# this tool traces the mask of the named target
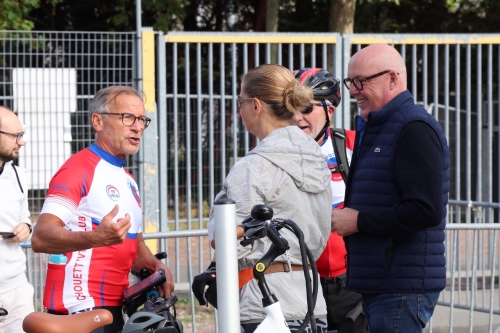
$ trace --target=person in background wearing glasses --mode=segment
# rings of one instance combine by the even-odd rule
[[[371,333],[388,332],[421,333],[432,315],[440,293],[446,285],[444,233],[449,186],[449,151],[446,138],[441,127],[434,117],[421,107],[416,105],[411,93],[407,89],[407,79],[405,62],[395,48],[384,44],[374,44],[359,50],[349,61],[347,75],[344,82],[350,94],[357,102],[360,113],[356,118],[356,134],[355,147],[346,189],[345,208],[341,210],[332,210],[332,229],[344,237],[347,250],[347,290],[361,292],[363,300],[363,306]]]
[[[34,311],[33,299],[34,291],[26,276],[26,257],[19,243],[27,241],[32,231],[32,227],[28,205],[28,192],[26,171],[17,167],[12,162],[18,158],[20,148],[25,145],[23,128],[17,116],[10,110],[0,105],[0,231],[2,235],[0,239],[0,306],[8,310],[8,315],[0,317],[0,332],[22,332],[22,320],[30,313]]]
[[[319,146],[300,129],[292,124],[292,117],[303,110],[311,101],[313,92],[307,87],[300,86],[290,70],[280,65],[265,64],[250,70],[243,77],[237,103],[242,121],[247,131],[255,135],[259,140],[258,145],[232,167],[215,199],[229,198],[236,202],[236,221],[239,225],[251,212],[252,207],[257,204],[267,204],[274,210],[274,218],[292,219],[303,230],[305,242],[316,260],[323,250],[330,233],[330,216],[329,209],[331,205],[330,174]],[[307,312],[307,296],[304,274],[298,240],[289,230],[280,229],[290,246],[288,256],[279,257],[266,270],[266,280],[270,289],[280,302],[283,313],[291,332],[297,332]],[[262,294],[251,274],[252,266],[268,251],[270,240],[263,238],[255,241],[252,246],[244,247],[238,243],[238,263],[240,282],[240,321],[243,333],[252,333],[263,320],[265,315],[262,309]],[[205,305],[205,285],[214,286],[215,274],[215,262],[208,270],[194,278],[192,289],[200,304]],[[315,311],[317,332],[326,332],[326,306],[323,298],[318,296]],[[214,241],[215,222],[213,208],[209,217],[208,231],[210,242]],[[238,237],[243,237],[243,229],[238,228]],[[287,264],[290,259],[291,271]]]
[[[325,69],[319,68],[302,68],[293,72],[301,85],[310,87],[313,92],[314,98],[309,106],[302,112],[294,115],[294,123],[320,145],[322,152],[327,159],[328,166],[331,171],[332,209],[342,209],[344,205],[345,183],[339,167],[340,162],[335,153],[334,144],[335,137],[330,124],[333,114],[341,99],[340,88],[340,81]],[[328,331],[335,330],[339,333],[358,333],[367,332],[366,318],[361,310],[361,294],[345,290],[346,272],[345,258],[346,252],[344,241],[336,232],[331,232],[325,249],[316,263],[328,312]],[[345,130],[345,154],[347,158],[346,162],[350,163],[354,147],[355,132],[351,130]]]
[[[157,260],[144,243],[142,232],[142,213],[141,202],[136,181],[124,168],[127,157],[138,152],[142,135],[152,120],[146,117],[142,94],[132,87],[113,86],[99,90],[89,104],[90,122],[95,132],[95,140],[93,144],[72,156],[65,162],[52,178],[42,210],[33,232],[32,247],[35,252],[54,254],[49,260],[43,304],[51,314],[70,314],[97,308],[106,308],[113,314],[114,322],[102,328],[98,332],[117,332],[123,329],[122,302],[122,291],[128,287],[128,275],[131,268],[135,270],[145,267],[151,272],[164,268],[168,280],[158,288],[159,295],[168,298],[175,287],[169,270],[161,261]]]

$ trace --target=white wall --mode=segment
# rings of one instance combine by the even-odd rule
[[[13,87],[14,109],[24,126],[26,146],[20,150],[19,165],[31,171],[31,176],[28,180],[30,189],[44,189],[48,188],[51,177],[71,154],[71,123],[70,112],[75,112],[77,107],[76,98],[76,70],[71,68],[15,68],[13,72]]]

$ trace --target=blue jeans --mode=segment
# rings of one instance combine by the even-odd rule
[[[370,333],[421,333],[426,324],[430,319],[432,315],[440,294],[439,292],[433,292],[431,293],[405,293],[383,294],[363,294],[363,307],[368,324]]]

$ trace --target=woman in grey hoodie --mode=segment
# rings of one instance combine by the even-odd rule
[[[282,66],[266,64],[250,70],[242,79],[240,95],[237,102],[240,116],[247,130],[259,139],[258,145],[232,167],[224,182],[223,187],[214,200],[229,198],[236,202],[236,221],[239,225],[245,217],[249,215],[252,207],[257,204],[266,204],[274,209],[274,217],[291,219],[300,227],[304,234],[305,241],[316,260],[323,251],[331,230],[330,222],[331,200],[330,180],[331,174],[326,165],[326,161],[317,143],[296,126],[290,125],[293,115],[302,111],[308,106],[312,98],[311,89],[299,85],[290,70]],[[268,270],[274,272],[266,275],[266,280],[271,290],[280,301],[283,313],[292,332],[299,327],[307,312],[306,291],[298,240],[289,230],[281,229],[281,233],[290,243],[289,257],[278,257]],[[252,279],[245,284],[240,291],[240,322],[245,333],[251,333],[264,318],[262,307],[262,295],[256,282]],[[269,239],[263,238],[254,242],[252,246],[243,247],[238,244],[238,263],[240,271],[250,268],[267,252],[271,243]],[[319,296],[316,305],[315,310],[318,332],[326,332],[326,306],[323,298]],[[214,218],[212,209],[209,222],[209,237],[213,241],[214,231]],[[290,260],[292,271],[288,272],[287,265],[282,265]],[[320,289],[317,295],[322,295]]]

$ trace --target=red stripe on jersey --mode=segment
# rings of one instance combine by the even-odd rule
[[[78,206],[82,198],[87,195],[94,176],[95,167],[100,160],[100,158],[87,148],[71,156],[56,173],[49,184],[49,189],[47,193],[47,200],[62,200],[59,204],[62,204],[70,209],[74,212]],[[72,204],[61,199],[63,197],[68,199]]]

